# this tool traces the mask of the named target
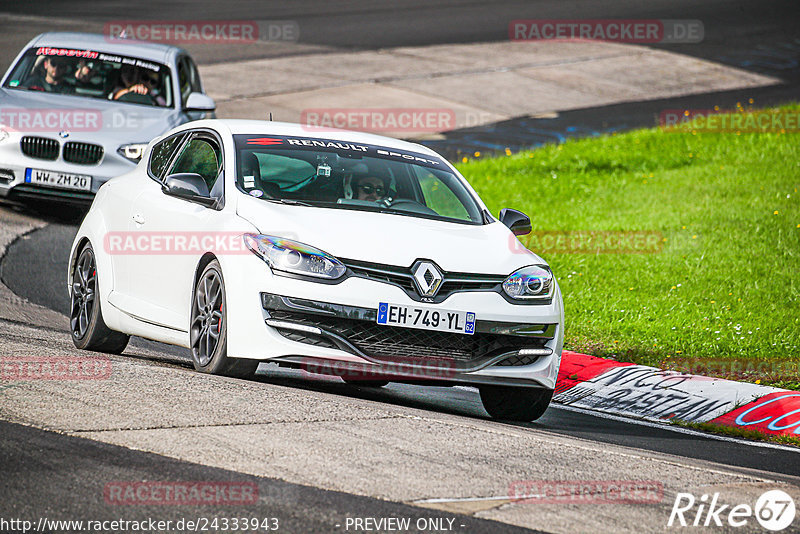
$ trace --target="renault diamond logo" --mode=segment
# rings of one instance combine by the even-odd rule
[[[435,296],[440,287],[443,280],[443,275],[437,266],[431,262],[425,261],[418,263],[412,270],[414,282],[419,293],[422,297],[431,297]]]

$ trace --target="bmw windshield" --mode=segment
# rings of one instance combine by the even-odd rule
[[[8,89],[34,91],[108,100],[119,102],[162,107],[173,107],[170,70],[162,64],[131,57],[108,54],[96,51],[67,48],[37,47],[25,51],[3,86]]]
[[[484,215],[472,195],[444,161],[434,156],[345,141],[313,138],[293,138],[277,136],[236,135],[237,159],[237,188],[244,193],[266,201],[308,205],[332,208],[385,212],[471,224],[483,224]]]

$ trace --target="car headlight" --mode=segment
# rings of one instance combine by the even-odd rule
[[[245,244],[249,250],[262,259],[275,271],[302,275],[325,279],[334,280],[344,275],[346,268],[338,259],[314,247],[294,241],[274,236],[250,234],[243,234]]]
[[[520,300],[540,300],[552,298],[554,283],[553,276],[549,269],[543,266],[529,266],[520,269],[511,274],[503,283],[503,289],[506,294],[513,299]]]
[[[147,144],[135,143],[137,144],[129,144],[123,145],[118,148],[118,153],[127,159],[137,164],[140,161],[144,154]]]

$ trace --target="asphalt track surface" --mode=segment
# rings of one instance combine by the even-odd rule
[[[796,100],[800,83],[800,9],[795,1],[656,1],[616,0],[612,2],[578,1],[408,1],[378,3],[366,0],[333,3],[314,0],[287,2],[228,2],[164,3],[152,1],[132,2],[0,2],[0,12],[35,16],[28,22],[0,22],[2,47],[0,65],[4,70],[18,50],[37,32],[75,28],[71,25],[45,21],[42,17],[84,20],[96,32],[108,20],[177,19],[295,20],[300,25],[301,39],[313,51],[328,48],[332,51],[506,40],[508,22],[515,19],[698,19],[704,21],[705,39],[699,44],[653,46],[782,78],[783,84],[763,89],[691,96],[667,101],[637,102],[561,113],[556,122],[537,123],[519,119],[475,129],[447,133],[446,141],[430,145],[451,157],[473,150],[491,151],[493,146],[526,147],[577,135],[591,135],[653,124],[653,112],[666,107],[728,107],[752,97],[758,107]],[[0,422],[0,454],[3,478],[0,495],[4,515],[40,517],[51,511],[73,510],[93,519],[115,518],[99,497],[98,485],[109,480],[224,480],[243,475],[114,446]],[[540,429],[591,440],[760,470],[775,477],[800,475],[800,462],[784,451],[602,418],[553,406],[539,422],[521,426],[535,432]],[[40,206],[40,217],[51,224],[16,241],[0,262],[0,277],[16,294],[65,314],[67,307],[64,265],[80,215]],[[279,515],[285,522],[287,532],[326,531],[345,515],[426,517],[440,515],[415,507],[256,477],[245,477],[258,484],[261,494],[269,497],[246,511],[259,516]],[[351,387],[336,380],[305,382],[290,372],[269,369],[251,380],[322,391],[327,393],[477,418],[487,417],[475,392],[459,388],[426,388],[393,384],[380,390]],[[286,53],[280,47],[188,46],[199,62],[211,63],[271,56]],[[152,510],[142,507],[125,512],[126,519],[156,515],[160,519],[217,514],[220,510],[186,507]],[[509,532],[524,531],[508,525],[458,515],[465,532]],[[167,365],[190,366],[183,350],[139,339],[134,341],[162,351]],[[52,325],[67,336],[66,325]],[[547,126],[549,134],[530,133]]]
[[[787,461],[786,451],[736,442],[723,441],[698,434],[684,434],[668,429],[608,419],[560,408],[555,405],[538,422],[526,425],[534,432],[537,428],[570,436],[703,460],[722,461],[727,465],[760,470],[778,475],[800,475],[800,461]],[[72,240],[77,230],[73,224],[64,224],[81,216],[78,210],[59,210],[62,214],[54,223],[24,236],[10,246],[0,264],[0,279],[14,292],[34,302],[64,314],[68,314],[69,302],[64,282],[66,275],[64,270]],[[262,372],[253,380],[321,391],[337,395],[354,396],[365,399],[471,417],[486,417],[476,391],[469,391],[462,388],[426,387],[395,384],[380,389],[358,388],[343,383],[337,378],[310,381],[301,379],[298,372],[262,365]],[[168,357],[168,364],[191,367],[186,349],[136,338],[133,344],[158,350]],[[68,335],[66,324],[54,326]],[[39,256],[34,268],[29,259]]]
[[[150,518],[176,523],[182,519],[197,521],[201,518],[229,517],[269,519],[279,517],[279,532],[327,532],[343,530],[347,517],[397,517],[410,518],[413,524],[422,519],[447,517],[453,519],[454,532],[483,533],[512,533],[533,531],[502,523],[465,516],[456,516],[414,506],[336,492],[184,462],[81,438],[61,435],[7,422],[0,422],[0,455],[3,459],[3,483],[0,487],[0,502],[14,503],[13,511],[7,510],[3,516],[21,518],[37,522],[37,518],[69,517],[76,520],[111,521],[122,518],[128,521],[146,521]],[[228,482],[239,485],[256,485],[258,501],[252,504],[223,505],[141,506],[108,505],[103,490],[108,483],[132,480],[171,480]],[[35,499],[19,500],[20,495],[36,495]]]

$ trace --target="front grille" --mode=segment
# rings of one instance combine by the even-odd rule
[[[357,276],[398,285],[404,289],[414,300],[419,300],[419,294],[417,293],[410,268],[394,266],[351,260],[342,260],[345,265]],[[505,280],[505,276],[460,273],[451,273],[443,272],[443,281],[434,301],[440,302],[453,293],[463,291],[493,291]]]
[[[64,145],[63,156],[64,160],[72,163],[89,165],[98,163],[102,159],[104,150],[102,146],[94,144],[78,142],[69,142]]]
[[[501,361],[496,364],[498,366],[522,366],[531,364],[541,357],[538,355],[515,355],[507,358]]]
[[[386,282],[401,286],[405,290],[411,292],[415,291],[414,283],[411,277],[410,273],[404,273],[402,268],[396,268],[388,266],[348,260],[345,263],[355,275],[382,282]]]
[[[524,348],[542,348],[547,339],[499,334],[477,333],[469,335],[379,325],[370,321],[327,316],[293,311],[269,310],[270,316],[275,319],[316,327],[343,337],[365,354],[378,359],[443,360],[461,362],[471,362],[478,359]],[[293,331],[278,329],[285,337],[298,341],[319,345],[320,336]]]
[[[24,136],[20,141],[20,147],[22,152],[26,155],[33,158],[48,160],[56,160],[59,152],[59,142],[53,139],[34,136]]]

